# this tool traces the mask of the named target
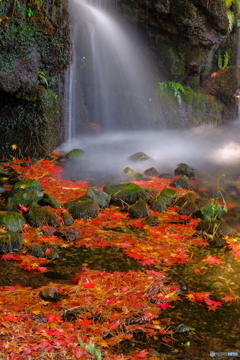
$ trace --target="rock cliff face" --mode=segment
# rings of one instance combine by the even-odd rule
[[[0,48],[0,143],[1,158],[22,157],[43,157],[55,148],[63,139],[63,105],[62,97],[63,73],[71,61],[71,44],[69,22],[69,17],[65,3],[61,0],[7,0],[0,3],[0,35],[1,39]]]
[[[143,28],[152,42],[152,50],[157,57],[162,72],[168,80],[190,86],[194,90],[215,96],[211,101],[217,101],[222,108],[222,117],[225,121],[234,119],[236,105],[233,95],[238,86],[236,60],[238,38],[237,19],[240,5],[239,0],[226,1],[220,0],[117,0],[119,9],[129,20]],[[217,72],[217,76],[209,79],[210,73]],[[227,90],[226,97],[223,93],[224,83],[226,84]],[[226,71],[229,66],[232,67],[229,78]],[[221,89],[218,89],[217,83],[221,83]]]

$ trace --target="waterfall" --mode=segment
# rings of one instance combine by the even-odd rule
[[[140,39],[133,34],[133,30],[127,27],[126,22],[122,23],[116,20],[116,16],[109,13],[99,0],[95,1],[74,0],[69,2],[69,10],[71,15],[72,35],[74,50],[74,60],[67,77],[67,85],[69,89],[69,95],[67,116],[68,118],[67,137],[70,138],[91,128],[107,131],[139,129],[150,129],[160,125],[161,119],[160,111],[151,111],[152,103],[159,79],[157,69],[150,54],[146,54]]]

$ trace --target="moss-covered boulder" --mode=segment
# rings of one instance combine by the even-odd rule
[[[65,226],[71,226],[74,222],[73,218],[70,213],[66,212],[64,212],[62,216],[64,223]]]
[[[152,226],[156,226],[160,223],[159,222],[158,216],[147,216],[142,222],[143,225]]]
[[[48,226],[58,227],[61,225],[57,215],[50,209],[46,207],[42,207],[36,203],[33,203],[30,208],[29,211],[26,215],[26,219],[30,226],[35,227],[40,227],[50,225]]]
[[[163,212],[167,210],[168,203],[165,197],[159,196],[155,198],[154,198],[150,204],[151,209],[155,212]]]
[[[27,253],[31,255],[36,257],[41,258],[45,257],[44,247],[39,245],[29,245],[27,248]]]
[[[175,198],[176,198],[177,192],[176,190],[168,188],[164,188],[160,193],[161,194],[159,195],[165,199],[167,204],[170,205],[174,204],[173,203]]]
[[[100,208],[105,208],[109,206],[111,200],[111,196],[105,192],[101,190],[100,190],[93,186],[89,186],[85,195],[87,197],[97,202]]]
[[[60,205],[53,197],[46,193],[43,193],[43,195],[39,202],[38,200],[39,205],[44,206],[50,206],[56,209],[57,209],[61,207]]]
[[[148,190],[143,189],[137,185],[132,183],[124,183],[126,184],[110,185],[105,185],[103,188],[104,192],[105,192],[111,196],[111,200],[113,204],[120,205],[128,204],[129,205],[133,205],[137,201],[141,199],[146,201],[150,201],[152,197],[151,192],[147,191]]]
[[[13,195],[18,192],[21,191],[25,191],[34,190],[41,191],[41,186],[39,181],[34,179],[32,180],[24,180],[16,182],[13,187],[11,193]]]
[[[8,198],[7,203],[5,209],[8,211],[16,211],[20,210],[21,205],[22,207],[26,208],[26,212],[28,208],[33,202],[37,202],[42,199],[44,195],[41,191],[37,190],[30,190],[26,191],[19,191],[12,196],[10,195]]]
[[[68,209],[69,213],[71,214],[74,219],[83,220],[93,218],[97,216],[100,210],[100,208],[97,202],[92,200],[88,199],[88,201],[80,201],[73,205]]]
[[[24,218],[21,214],[16,212],[0,211],[0,227],[2,227],[6,229],[7,230],[15,232],[21,232],[23,229],[24,225],[26,222]]]
[[[132,155],[128,157],[128,159],[134,162],[144,161],[148,160],[152,160],[152,158],[147,155],[143,152],[139,152],[135,153]]]
[[[184,163],[180,163],[174,171],[174,173],[176,176],[180,175],[184,175],[191,179],[195,179],[196,178],[196,174],[195,170],[191,167]]]
[[[134,205],[130,206],[128,211],[130,218],[144,218],[148,216],[149,216],[149,211],[148,206],[146,202],[147,201],[142,200],[138,200]]]
[[[21,249],[23,245],[23,239],[22,235],[17,232],[13,231],[7,231],[9,232],[0,233],[0,253],[7,253],[21,250]]]
[[[236,232],[236,230],[235,230],[228,225],[225,221],[221,220],[200,220],[196,228],[197,231],[205,232],[211,235],[215,236],[219,236],[234,235]]]
[[[66,229],[60,229],[55,232],[54,231],[54,235],[60,237],[65,240],[71,242],[77,240],[78,236],[78,230],[75,228],[70,228]]]
[[[151,167],[151,168],[145,170],[144,173],[146,176],[151,177],[156,177],[160,174],[159,173],[156,169],[155,167]]]
[[[170,185],[172,187],[183,189],[192,190],[196,189],[195,188],[189,181],[187,177],[184,175],[182,176],[181,176],[173,181]]]

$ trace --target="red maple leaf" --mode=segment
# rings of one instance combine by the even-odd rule
[[[215,264],[220,265],[225,263],[217,257],[215,256],[209,256],[204,259],[202,261],[209,264]]]
[[[2,315],[3,318],[8,321],[14,321],[12,322],[17,321],[18,321],[18,318],[12,315]]]
[[[46,314],[45,317],[46,318],[48,322],[57,322],[61,320],[61,315],[59,314]]]
[[[145,259],[147,260],[138,261],[143,265],[152,265],[156,263],[156,261],[154,259],[150,258],[151,259]]]
[[[1,256],[1,260],[7,261],[10,260],[14,260],[18,261],[20,260],[20,256],[19,254],[15,254],[7,253],[9,254],[5,254]]]
[[[87,326],[91,324],[92,324],[92,320],[84,319],[86,320],[83,320],[79,322],[78,321],[78,325],[83,326]]]
[[[164,310],[171,307],[172,306],[167,303],[158,303],[157,306],[162,308]]]
[[[135,357],[140,358],[145,358],[149,353],[149,351],[142,351],[140,352],[136,354],[135,353]]]

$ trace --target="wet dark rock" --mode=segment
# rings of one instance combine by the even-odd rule
[[[144,173],[146,176],[153,177],[157,177],[159,174],[159,172],[153,167],[150,168],[145,170]]]
[[[129,207],[129,211],[128,212],[130,217],[133,218],[143,218],[148,216],[149,215],[149,211],[148,206],[146,202],[147,201],[142,200],[138,200],[135,204]]]
[[[142,224],[150,226],[154,226],[158,225],[159,221],[158,216],[148,216],[143,220]]]
[[[101,208],[105,208],[109,206],[111,200],[111,196],[105,192],[96,188],[97,187],[91,186],[90,187],[89,186],[85,195],[87,197],[98,203],[99,207]]]
[[[30,208],[28,213],[26,215],[27,222],[28,222],[30,226],[35,227],[40,227],[49,225],[50,226],[57,227],[61,226],[57,215],[50,209],[46,207],[42,207],[36,203],[33,203]]]
[[[190,178],[190,179],[194,179],[196,178],[196,174],[195,170],[186,164],[182,163],[177,166],[178,167],[174,170],[174,174],[177,176],[180,175],[184,175]]]
[[[42,246],[36,245],[32,245],[28,246],[28,248],[27,253],[38,258],[41,257],[41,258],[45,257],[45,254]]]
[[[60,208],[61,207],[59,203],[52,197],[46,193],[44,193],[42,198],[41,198],[39,202],[38,200],[39,205],[44,206],[51,206],[56,209]]]
[[[26,222],[24,218],[20,213],[14,212],[0,211],[0,227],[2,227],[6,229],[7,230],[15,232],[21,232],[23,229],[24,225]]]
[[[74,219],[83,220],[92,218],[97,216],[100,210],[98,203],[92,200],[88,199],[88,201],[80,201],[73,205],[68,209],[69,213],[71,214]]]
[[[173,181],[170,185],[172,187],[183,189],[192,190],[196,189],[195,188],[188,180],[188,178],[184,175],[185,176],[181,176]]]
[[[130,183],[125,183],[127,184],[111,185],[106,185],[102,188],[107,194],[111,195],[111,199],[112,203],[118,205],[122,205],[126,204],[131,205],[135,203],[137,201],[141,199],[146,201],[150,201],[152,197],[150,192],[147,191],[138,186],[138,185]]]
[[[60,229],[55,232],[54,235],[60,237],[65,240],[70,242],[73,241],[77,240],[78,236],[78,230],[75,228],[69,228],[65,229]]]
[[[21,205],[27,208],[34,202],[38,202],[42,199],[44,195],[41,191],[37,190],[30,190],[26,191],[22,190],[23,191],[19,191],[12,196],[11,197],[11,192],[9,195],[6,206],[6,211],[17,211],[19,210]]]
[[[167,198],[161,197],[163,196],[159,196],[155,198],[154,198],[150,204],[151,209],[156,212],[163,212],[167,210],[167,207],[168,203],[166,199]]]
[[[173,178],[173,175],[169,173],[163,173],[158,176],[160,178],[164,178],[168,179],[169,178]]]
[[[195,211],[198,211],[198,207],[195,202],[189,201],[187,202],[185,202],[185,204],[181,206],[181,207],[178,211],[177,210],[178,214],[183,215],[187,215],[189,216],[197,212]]]
[[[9,232],[1,233],[0,234],[0,253],[6,253],[13,252],[21,250],[21,249],[23,245],[23,239],[22,235],[17,232],[13,231],[7,231]]]
[[[197,194],[194,192],[189,192],[177,198],[174,204],[179,207],[181,207],[187,203],[190,202],[196,202],[197,198]]]
[[[144,153],[142,152],[138,152],[128,157],[128,159],[134,162],[136,162],[148,160],[152,160],[153,159]]]
[[[74,222],[73,218],[70,213],[66,212],[64,212],[62,217],[64,222],[64,225],[69,226],[71,226]]]
[[[233,235],[237,232],[232,228],[227,224],[227,223],[222,220],[200,220],[196,228],[197,231],[201,231],[216,236],[220,236]]]
[[[48,301],[57,301],[60,297],[60,296],[57,292],[55,288],[51,287],[44,289],[42,289],[39,293],[39,295],[43,300]]]

